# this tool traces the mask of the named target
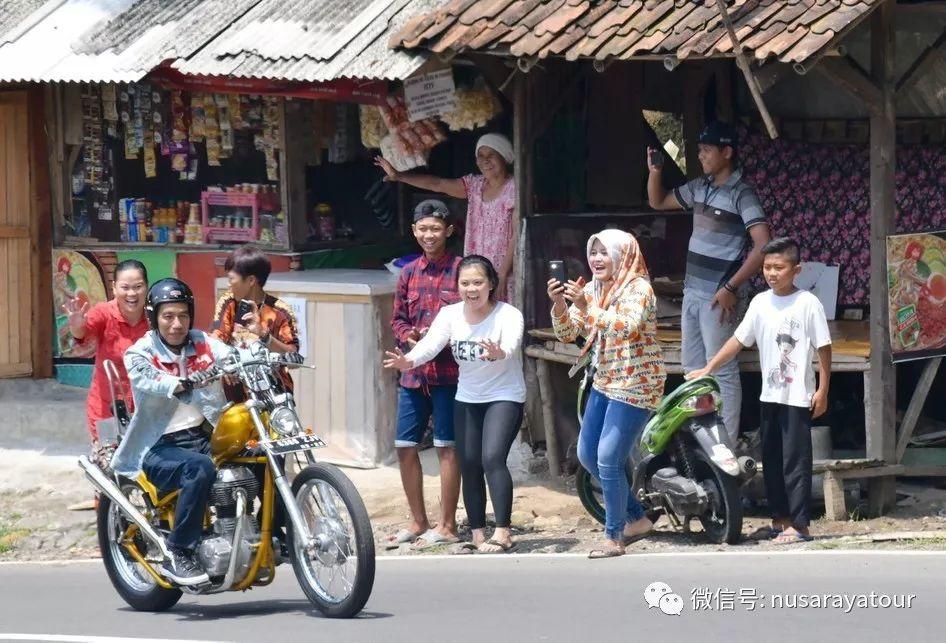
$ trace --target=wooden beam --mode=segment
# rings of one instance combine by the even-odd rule
[[[896,462],[900,463],[914,432],[916,425],[932,384],[942,361],[941,356],[928,360],[911,397],[910,402],[901,422],[900,433],[897,444],[896,455]]]
[[[716,0],[718,9],[732,43],[737,65],[743,73],[751,94],[765,124],[770,138],[774,139],[778,137],[778,130],[764,102],[760,86],[753,73],[741,43],[738,38],[724,0]]]
[[[831,82],[864,103],[871,114],[880,113],[881,105],[883,99],[881,91],[873,81],[862,73],[846,59],[830,58],[821,61],[814,69]]]
[[[871,71],[874,84],[880,91],[880,101],[870,120],[870,337],[871,351],[867,406],[866,457],[894,463],[896,456],[896,371],[892,361],[888,321],[888,297],[886,259],[886,238],[895,231],[895,164],[896,126],[893,10],[896,0],[886,0],[871,16]],[[893,506],[895,499],[895,478],[883,477],[869,482],[869,509],[871,515],[881,515]]]
[[[946,44],[946,29],[944,29],[937,39],[928,47],[922,52],[897,82],[896,92],[907,92],[929,69],[935,63],[942,60],[944,52],[943,44]]]

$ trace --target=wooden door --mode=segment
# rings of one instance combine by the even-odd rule
[[[0,92],[0,377],[28,376],[33,373],[32,352],[33,330],[32,326],[33,310],[31,239],[31,200],[28,101],[26,92]]]

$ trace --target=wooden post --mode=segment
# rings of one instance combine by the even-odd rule
[[[303,132],[304,116],[301,111],[302,101],[292,101],[284,98],[280,100],[279,115],[279,153],[278,157],[281,201],[283,210],[287,219],[290,249],[298,249],[304,245],[308,237],[308,224],[306,208],[306,170],[305,157],[308,152],[305,147],[305,142],[311,140],[311,132]]]
[[[31,271],[33,284],[31,308],[32,312],[31,355],[33,378],[48,378],[53,376],[53,361],[52,348],[54,339],[52,277],[52,256],[53,234],[47,140],[44,128],[45,121],[44,89],[34,88],[28,91],[29,147],[31,206]]]
[[[924,404],[941,363],[943,357],[937,357],[927,361],[911,398],[907,409],[902,420],[896,450],[896,463],[900,464],[912,436]]]
[[[823,487],[825,511],[825,517],[829,520],[845,520],[848,518],[846,509],[846,505],[844,495],[843,480],[836,471],[827,471],[824,475]]]
[[[546,455],[551,475],[555,477],[561,475],[561,469],[560,458],[553,403],[552,385],[547,361],[542,359],[536,359],[536,367],[546,443]]]
[[[886,262],[886,237],[894,231],[895,201],[895,144],[896,140],[894,46],[893,16],[896,0],[887,0],[872,14],[871,53],[871,75],[881,94],[881,105],[872,114],[870,121],[870,209],[871,217],[870,240],[870,372],[869,399],[864,401],[869,422],[866,428],[866,455],[892,464],[896,462],[896,372],[892,361],[888,322],[888,296]],[[895,499],[895,477],[889,476],[872,479],[869,484],[869,511],[871,515],[880,515],[893,506]]]

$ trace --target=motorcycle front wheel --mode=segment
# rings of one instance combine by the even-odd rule
[[[167,589],[159,586],[145,568],[131,557],[122,542],[130,522],[116,505],[103,493],[99,499],[97,514],[97,527],[100,551],[108,576],[117,592],[128,605],[139,611],[160,612],[172,608],[182,596],[182,591],[175,589]],[[141,488],[131,482],[121,486],[122,493],[143,513],[149,509]],[[134,539],[134,544],[142,554],[147,554],[149,545],[145,538],[139,534]]]
[[[702,450],[695,450],[693,466],[695,480],[704,487],[710,496],[710,504],[706,511],[698,518],[709,540],[716,544],[736,544],[740,541],[743,519],[743,512],[739,487],[735,478],[719,470]]]
[[[375,551],[371,524],[362,499],[351,481],[335,466],[319,463],[307,467],[298,473],[292,484],[293,495],[311,534],[319,543],[311,551],[302,538],[296,538],[291,520],[287,522],[290,557],[297,580],[309,600],[326,616],[337,618],[349,618],[359,614],[372,592],[375,573]]]

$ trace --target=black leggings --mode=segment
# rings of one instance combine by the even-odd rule
[[[486,403],[468,403],[456,401],[455,406],[455,431],[456,447],[461,467],[463,497],[471,530],[486,527],[486,483],[492,500],[497,527],[509,528],[512,508],[512,478],[505,463],[522,419],[524,404],[508,401],[498,401]]]

